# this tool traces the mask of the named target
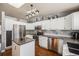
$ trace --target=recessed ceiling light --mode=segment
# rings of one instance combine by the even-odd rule
[[[19,8],[25,3],[7,3],[14,7]]]

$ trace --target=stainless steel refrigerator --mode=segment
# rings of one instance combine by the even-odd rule
[[[23,40],[26,34],[26,28],[25,30],[26,26],[24,25],[20,25],[14,24],[13,27],[13,40]]]

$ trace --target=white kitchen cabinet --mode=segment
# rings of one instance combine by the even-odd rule
[[[57,18],[55,19],[50,20],[51,22],[51,26],[50,24],[51,30],[55,30],[57,27]]]
[[[43,21],[39,21],[39,22],[30,23],[26,23],[26,30],[34,30],[36,26],[42,26]]]
[[[26,23],[26,30],[34,30],[36,26],[42,26],[42,21],[38,21],[40,22],[28,23]]]
[[[34,24],[35,23],[26,23],[26,30],[34,30],[35,29]]]
[[[63,39],[58,39],[58,53],[62,55],[63,53]]]
[[[62,30],[64,29],[64,17],[60,17],[62,18],[58,18],[57,25],[57,29]]]
[[[12,30],[13,28],[13,24],[16,22],[14,20],[16,19],[6,16],[5,21],[5,29],[8,30]]]
[[[12,41],[12,55],[15,56],[19,56],[20,54],[20,46],[16,44],[16,43]]]
[[[67,30],[71,30],[72,28],[72,14],[65,16],[64,23],[64,29]]]
[[[27,23],[26,26],[26,30],[34,30],[36,26],[41,26],[43,30],[50,30],[51,26],[50,28],[51,22],[50,20],[43,20],[45,21],[41,21],[33,23]]]
[[[42,21],[38,21],[40,22],[35,22],[34,24],[35,26],[39,26],[40,25],[41,26],[42,25]]]
[[[13,17],[7,16],[5,16],[5,29],[8,30],[13,30],[13,24],[24,25],[26,25],[26,23],[19,21],[16,20],[18,19]]]
[[[51,26],[50,27],[51,23],[50,20],[45,20],[43,21],[42,22],[42,29],[45,30],[50,30]]]
[[[75,30],[79,30],[79,12],[76,12],[72,14],[72,29]]]
[[[40,22],[30,23],[29,25],[29,22],[26,26],[26,29],[30,30],[34,30],[35,26],[37,26],[41,25],[43,30],[79,30],[79,19],[78,21],[79,17],[79,12],[75,12],[71,14],[64,17],[57,18],[49,20],[39,21]]]
[[[44,48],[48,49],[48,37],[40,36],[39,37],[39,46]]]
[[[64,28],[64,17],[59,18],[53,19],[51,20],[51,24],[50,27],[51,25],[51,30],[63,30]]]
[[[34,24],[34,28],[38,26],[41,26],[42,28],[42,21],[38,21],[40,22],[35,22]]]
[[[34,30],[35,26],[39,26],[40,25],[41,26],[43,30],[63,30],[64,28],[64,17],[60,17],[62,18],[59,18],[48,20],[41,21],[33,23],[27,23],[26,25],[26,29],[29,30]]]
[[[65,17],[65,26],[64,24],[65,28],[65,29],[70,30],[79,30],[79,12],[75,12]]]
[[[15,56],[35,56],[35,41],[32,41],[28,43],[20,45],[16,44],[13,40],[12,45],[12,55]]]

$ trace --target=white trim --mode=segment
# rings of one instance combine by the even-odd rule
[[[4,49],[9,49],[13,47],[11,46],[9,46]]]
[[[5,50],[4,50],[1,50],[1,53],[6,52],[4,51],[7,49],[13,48],[11,47],[13,46],[10,46],[6,47]]]
[[[1,50],[1,53],[5,52],[5,50]]]

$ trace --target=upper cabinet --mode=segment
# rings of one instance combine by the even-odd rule
[[[75,12],[65,17],[65,25],[64,25],[66,30],[79,30],[79,12]]]
[[[60,17],[62,18],[58,18],[50,20],[51,21],[51,25],[49,26],[51,26],[51,30],[63,30],[64,28],[64,17]]]
[[[50,20],[45,20],[41,22],[42,25],[42,29],[45,30],[50,30],[51,26],[51,24]]]
[[[64,21],[64,29],[67,30],[72,30],[72,14],[65,16]]]
[[[48,20],[46,20],[41,22],[42,24],[42,29],[45,30],[63,30],[64,28],[64,17],[60,18],[59,18]]]
[[[34,30],[35,28],[35,26],[39,26],[40,25],[41,26],[43,30],[79,30],[79,12],[75,12],[71,14],[64,17],[56,18],[57,19],[45,20],[33,23],[27,23],[26,28],[26,29],[30,30]]]
[[[17,21],[14,21],[18,19],[12,17],[6,16],[5,17],[5,29],[8,30],[13,30],[13,24],[17,23],[15,22]]]
[[[34,27],[38,26],[42,26],[42,21],[38,21],[40,22],[35,22],[34,25]]]
[[[57,29],[57,26],[58,28],[57,23],[58,19],[56,18],[57,19],[53,19],[49,20],[51,21],[51,26],[50,24],[51,30],[53,30]]]
[[[35,26],[34,28],[34,23],[26,23],[26,30],[34,30]]]
[[[76,12],[72,14],[72,29],[75,30],[79,30],[79,12]]]
[[[58,18],[57,25],[58,26],[57,29],[62,30],[64,30],[64,17],[60,17],[62,18]]]
[[[30,23],[26,23],[26,30],[35,30],[35,27],[40,25],[41,27],[42,25],[42,21],[38,21],[40,22]]]

